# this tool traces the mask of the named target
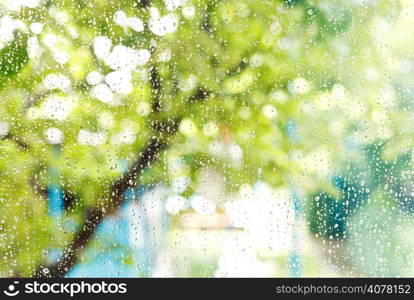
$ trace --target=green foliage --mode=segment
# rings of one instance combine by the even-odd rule
[[[0,274],[10,275],[12,271],[31,276],[35,267],[45,260],[47,250],[57,246],[64,247],[73,234],[53,223],[47,212],[47,200],[44,194],[52,180],[78,200],[65,213],[63,220],[79,223],[87,210],[108,205],[110,187],[136,160],[151,138],[157,137],[168,142],[168,148],[152,166],[135,178],[141,184],[171,183],[179,176],[189,178],[191,183],[182,194],[189,197],[202,179],[199,174],[207,167],[212,167],[225,177],[227,191],[238,190],[242,184],[264,181],[275,187],[299,186],[309,200],[307,216],[311,231],[326,239],[344,240],[350,236],[349,225],[370,200],[373,193],[386,193],[386,202],[409,210],[413,208],[410,197],[394,197],[393,193],[403,193],[406,183],[400,173],[412,160],[406,154],[411,146],[412,129],[403,121],[412,117],[405,105],[410,98],[402,92],[414,80],[407,74],[403,81],[392,63],[402,60],[412,49],[403,49],[376,32],[374,28],[387,28],[381,21],[384,15],[399,28],[405,27],[398,13],[400,6],[393,1],[376,1],[376,5],[358,5],[350,1],[319,1],[291,0],[277,1],[233,0],[219,1],[199,0],[187,1],[186,7],[194,8],[194,15],[184,14],[183,7],[174,11],[178,18],[177,29],[165,35],[156,34],[150,27],[152,6],[163,16],[171,13],[161,1],[151,1],[148,8],[136,1],[94,0],[84,1],[52,0],[42,2],[38,7],[4,12],[26,24],[26,32],[15,31],[15,37],[0,50],[0,121],[6,122],[10,128],[0,141],[1,206],[2,236]],[[95,70],[105,77],[116,69],[99,56],[93,46],[97,36],[111,39],[111,51],[118,46],[149,50],[151,59],[129,72],[131,89],[124,93],[111,92],[111,101],[102,101],[92,93],[94,86],[87,76]],[[115,22],[113,17],[120,9],[129,17],[139,17],[146,26],[142,32]],[[49,75],[62,75],[70,83],[66,86],[48,86]],[[62,140],[55,143],[46,135],[49,129],[61,131]],[[400,87],[398,97],[387,96],[388,86],[393,90],[396,81]],[[29,50],[29,37],[38,42],[41,52]],[[35,34],[30,27],[35,22],[43,23],[43,30]],[[357,165],[362,160],[364,168],[345,169],[351,162]],[[393,189],[386,191],[384,185],[392,183]],[[383,148],[376,146],[379,140]]]
[[[0,50],[0,89],[10,82],[24,67],[28,61],[28,56],[26,44],[26,39],[23,35],[19,33],[9,45]]]
[[[407,183],[400,174],[410,173],[411,152],[401,154],[390,162],[384,160],[383,155],[386,144],[382,144],[374,143],[367,146],[363,151],[364,155],[357,161],[351,161],[347,163],[347,168],[341,171],[341,177],[334,178],[333,182],[334,190],[329,190],[321,191],[310,197],[309,209],[309,229],[316,235],[328,239],[344,239],[349,237],[349,229],[347,225],[351,217],[368,202],[372,201],[372,197],[378,193],[382,194],[387,197],[392,207],[400,209],[402,211],[411,212],[412,198],[405,193],[403,186]]]

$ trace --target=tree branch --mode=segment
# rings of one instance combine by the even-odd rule
[[[7,135],[2,138],[3,139],[7,139],[13,141],[20,149],[21,150],[28,150],[30,147],[28,143],[22,140],[16,136],[11,134],[12,133],[8,133]]]
[[[109,200],[104,210],[100,207],[92,209],[86,212],[84,221],[79,230],[75,235],[71,243],[65,250],[61,258],[54,264],[47,266],[40,266],[35,272],[34,277],[40,278],[49,277],[62,277],[77,263],[80,254],[95,233],[97,228],[107,216],[116,211],[125,200],[123,196],[123,192],[137,183],[137,177],[157,159],[162,151],[167,147],[167,140],[168,136],[177,132],[180,122],[180,118],[165,120],[158,120],[151,126],[155,134],[159,138],[152,138],[131,167],[114,183],[109,191]],[[160,113],[162,109],[161,98],[161,90],[162,92],[161,80],[155,66],[151,70],[151,76],[150,80],[152,91],[153,105],[152,107],[154,115]],[[195,95],[192,100],[199,98],[205,100],[210,94],[199,88],[200,92]]]
[[[85,220],[69,246],[65,250],[60,260],[53,264],[48,266],[40,266],[33,276],[37,278],[52,277],[63,277],[74,265],[78,260],[80,253],[90,240],[97,228],[107,216],[114,212],[125,200],[122,193],[127,189],[134,186],[137,178],[142,171],[151,165],[157,158],[160,154],[167,146],[166,142],[158,138],[152,138],[139,157],[126,173],[123,174],[112,186],[109,192],[109,197],[108,205],[105,209],[97,208],[91,210],[86,213]]]
[[[154,65],[151,69],[150,74],[150,82],[152,90],[152,94],[153,100],[152,109],[154,113],[158,113],[162,111],[161,96],[162,89],[161,86],[161,80],[158,74],[157,68]]]

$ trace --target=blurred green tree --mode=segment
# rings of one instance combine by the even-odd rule
[[[73,266],[104,218],[115,211],[124,200],[122,194],[138,184],[172,183],[179,175],[192,179],[181,194],[188,197],[196,184],[199,172],[207,166],[213,166],[224,174],[228,190],[238,189],[242,184],[263,180],[274,186],[300,185],[305,195],[319,195],[320,206],[310,204],[309,223],[312,232],[326,237],[345,237],[346,219],[358,204],[367,200],[368,195],[359,183],[338,176],[332,185],[333,170],[339,170],[359,152],[351,143],[366,146],[380,140],[389,140],[392,146],[384,150],[390,161],[410,148],[409,136],[401,137],[408,130],[400,121],[410,114],[395,99],[389,87],[398,74],[388,61],[406,55],[384,50],[385,41],[378,38],[378,28],[385,30],[384,22],[394,22],[403,27],[407,25],[399,17],[400,8],[410,5],[403,1],[301,1],[209,0],[165,1],[95,0],[81,1],[59,0],[39,1],[29,5],[15,1],[5,2],[1,8],[0,43],[0,156],[1,256],[0,273],[12,276],[64,276]],[[47,187],[56,175],[66,201],[66,211],[57,227],[47,212]],[[60,260],[48,264],[46,260],[48,249],[64,248]],[[176,160],[183,160],[185,167],[175,168]],[[76,223],[76,231],[66,227],[69,221]],[[338,189],[342,195],[337,201]]]

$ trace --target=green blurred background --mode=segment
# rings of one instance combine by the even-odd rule
[[[4,277],[59,276],[116,277],[167,276],[190,277],[241,277],[414,276],[414,259],[413,112],[414,83],[413,60],[414,2],[407,0],[152,0],[0,0],[0,258],[0,275]]]

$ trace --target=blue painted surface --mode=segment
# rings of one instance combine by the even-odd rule
[[[290,277],[294,277],[296,278],[302,276],[302,268],[303,270],[302,258],[300,252],[300,226],[302,211],[301,203],[300,198],[297,191],[293,188],[292,195],[294,214],[294,226],[292,236],[292,248],[289,253],[288,264],[288,268]]]
[[[51,181],[48,187],[48,212],[49,216],[53,218],[54,226],[61,226],[61,224],[58,224],[64,212],[64,198],[63,191],[59,184],[59,179],[60,173],[59,169],[57,165],[52,163],[49,168],[49,173]],[[57,261],[61,256],[62,251],[58,248],[53,248],[48,251],[47,261],[50,263]],[[56,159],[60,156],[60,151],[58,147],[54,146],[53,151],[54,158]]]
[[[298,143],[300,140],[297,124],[293,119],[290,119],[286,124],[285,126],[285,130],[290,142],[294,143]]]
[[[149,217],[145,208],[149,203],[145,203],[145,198],[141,197],[150,189],[143,187],[128,190],[123,194],[126,199],[116,216],[107,217],[98,228],[93,242],[84,253],[85,260],[77,264],[65,277],[146,277],[151,275],[158,252],[151,235],[151,230],[148,230],[149,226]],[[139,224],[138,228],[134,228],[135,232],[139,232],[140,240],[131,246],[131,218],[139,219]],[[140,209],[132,218],[130,212],[134,207],[134,201],[139,199]]]
[[[60,171],[58,165],[57,167],[56,163],[50,165],[49,169],[49,173],[51,181],[48,187],[49,211],[49,215],[52,217],[58,218],[62,216],[64,211],[64,200],[62,188],[60,187],[59,182]],[[56,160],[60,155],[60,150],[56,145],[53,149],[53,155]]]
[[[58,218],[62,216],[64,208],[64,201],[62,189],[56,184],[51,184],[48,188],[49,208],[49,215],[52,217]]]
[[[290,277],[292,277],[297,278],[302,276],[302,263],[301,256],[298,251],[292,251],[289,256],[289,260],[288,265],[289,263],[289,269]]]
[[[128,201],[121,206],[119,215],[108,217],[98,228],[94,240],[91,245],[87,248],[83,254],[85,260],[77,264],[65,277],[74,277],[136,277],[139,275],[133,264],[127,262],[131,257],[131,252],[129,240],[129,222],[126,213],[132,203]]]

